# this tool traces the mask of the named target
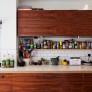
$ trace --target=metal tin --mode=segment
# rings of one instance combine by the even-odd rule
[[[6,65],[6,61],[4,60],[2,60],[2,67],[5,67]]]
[[[5,60],[6,62],[6,67],[10,67],[10,59]]]
[[[14,60],[10,60],[10,67],[14,67]]]

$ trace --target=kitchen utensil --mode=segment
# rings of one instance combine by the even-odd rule
[[[51,58],[51,61],[52,65],[58,65],[59,60],[59,56],[55,58]]]

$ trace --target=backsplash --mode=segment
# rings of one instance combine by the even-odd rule
[[[87,63],[88,59],[88,54],[91,54],[90,60],[91,58],[92,60],[92,48],[88,49],[90,48],[86,49],[88,48],[84,49],[78,49],[80,48],[75,49],[77,48],[73,49],[74,48],[70,49],[47,49],[39,48],[41,49],[36,48],[32,51],[34,51],[34,56],[32,56],[32,60],[36,62],[38,62],[38,60],[40,60],[42,58],[49,60],[49,64],[51,64],[51,58],[57,58],[55,57],[60,56],[59,60],[59,64],[61,64],[61,61],[65,59],[68,60],[71,58],[69,57],[80,57],[81,59],[82,60],[86,60]],[[58,37],[60,36],[55,37],[51,36],[53,37],[42,37],[40,38],[39,36],[39,39],[43,40],[41,39],[45,40],[43,39],[54,41],[61,41],[73,39],[77,41],[91,41],[92,43],[92,38],[90,37],[78,37],[80,38],[76,37]],[[21,43],[22,45],[21,41],[23,41],[23,39],[20,39],[20,43],[19,44]],[[27,45],[23,45],[24,47]],[[22,58],[26,58],[28,57],[24,57]],[[27,38],[30,39],[30,38],[31,37]],[[21,45],[18,46],[21,47]],[[25,55],[24,53],[23,55]],[[29,45],[30,47],[30,44]]]
[[[61,60],[65,59],[69,60],[70,57],[81,57],[81,60],[86,60],[86,62],[88,58],[87,55],[90,54],[92,55],[92,51],[90,50],[85,50],[87,49],[83,50],[63,50],[65,49],[61,50],[63,49],[59,50],[47,50],[41,49],[43,50],[33,50],[37,53],[34,55],[35,56],[31,58],[35,61],[37,61],[41,58],[44,58],[49,60],[54,57],[60,56],[60,60],[59,65],[61,62]],[[91,56],[91,58],[92,58],[92,57]],[[51,62],[50,63],[51,65]]]
[[[11,59],[12,54],[13,56],[13,58],[15,62],[14,61],[15,65],[14,63],[15,67],[17,65],[16,62],[17,61],[16,54],[16,50],[14,49],[0,49],[0,64],[2,60],[6,59],[9,53],[9,58]],[[4,57],[5,54],[5,58]]]

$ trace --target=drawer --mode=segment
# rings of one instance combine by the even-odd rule
[[[14,82],[18,82],[16,81],[21,82],[31,82],[34,81],[32,82],[37,81],[39,82],[40,81],[44,81],[44,74],[40,74],[30,73],[17,73],[15,74],[14,75]]]
[[[6,74],[3,73],[0,73],[0,82],[13,81],[13,74],[9,73],[11,74],[8,73],[4,73]]]
[[[6,82],[8,81],[4,82],[6,81],[2,82],[0,82],[0,92],[12,92],[13,88],[13,86],[11,82]]]
[[[49,92],[43,89],[44,88],[38,89],[28,89],[24,88],[20,89],[21,88],[17,89],[19,88],[14,88],[13,92]]]
[[[84,73],[84,82],[91,82],[92,84],[92,73],[86,73],[88,74]]]
[[[72,74],[74,73],[65,73],[64,75],[63,73],[64,79],[64,81],[67,82],[83,82],[83,74],[77,73]]]
[[[92,92],[92,83],[84,83],[84,92]]]
[[[71,83],[66,83],[65,86],[66,92],[84,92],[83,89],[83,83],[79,82],[80,83],[74,82],[73,83],[69,82]]]
[[[19,81],[23,81],[24,83],[24,81],[28,82],[26,81],[30,82],[34,81],[32,82],[37,81],[39,82],[40,81],[48,82],[53,81],[53,82],[56,81],[63,82],[63,75],[62,74],[52,73],[53,74],[45,73],[29,73],[31,74],[27,73],[16,73],[18,74],[14,74],[14,80],[15,82]]]

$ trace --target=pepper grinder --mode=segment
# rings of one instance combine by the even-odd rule
[[[90,62],[90,60],[91,54],[88,54],[88,62]]]

